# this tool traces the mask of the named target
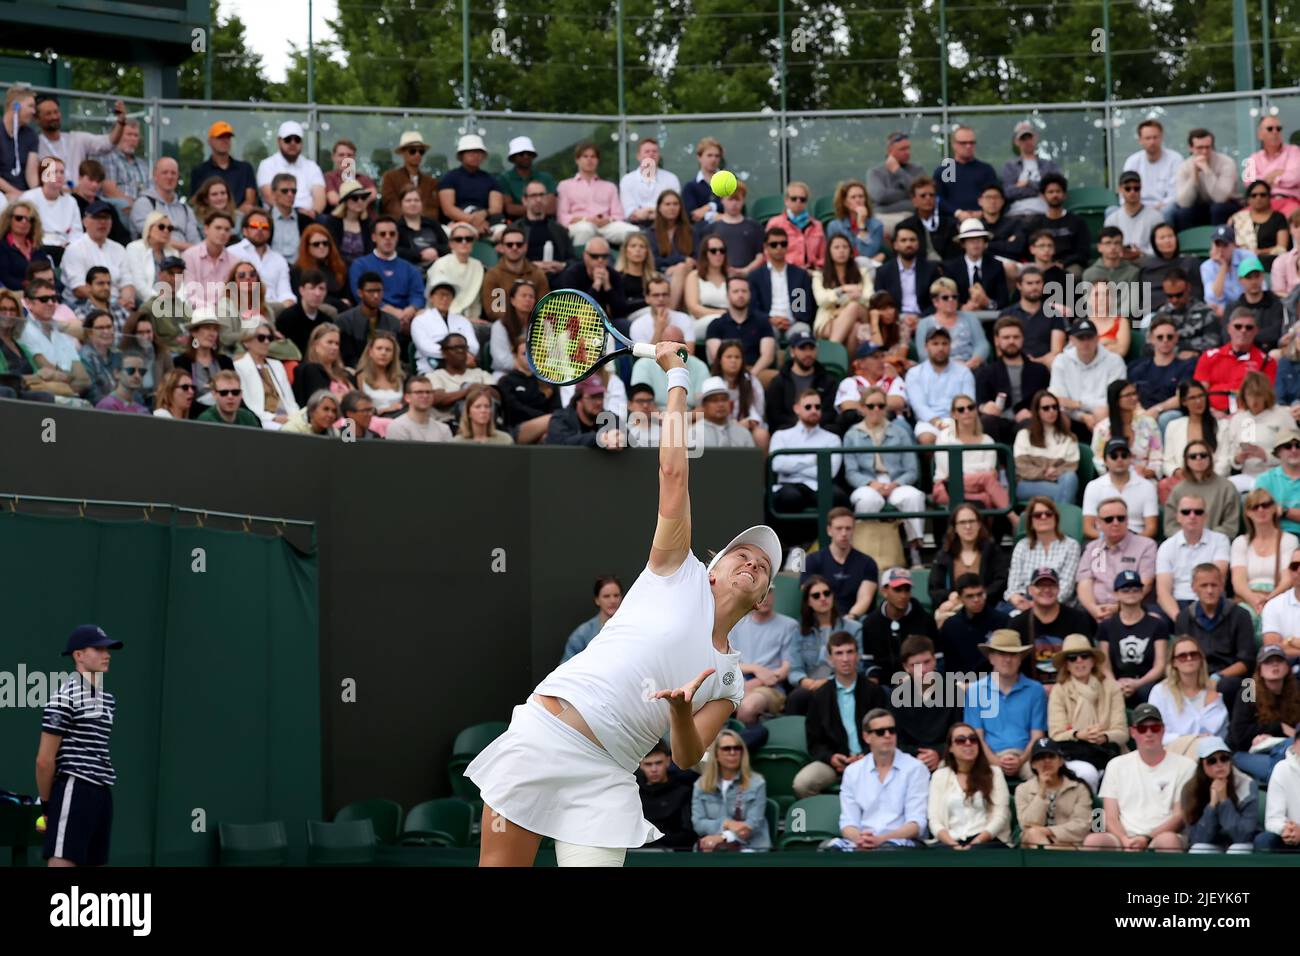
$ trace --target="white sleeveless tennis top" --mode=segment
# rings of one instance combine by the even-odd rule
[[[619,608],[586,649],[558,667],[536,687],[536,693],[564,698],[577,708],[603,746],[620,766],[631,773],[669,727],[670,707],[666,700],[648,700],[658,690],[680,688],[709,667],[717,669],[702,685],[692,701],[692,713],[714,699],[728,699],[738,708],[744,693],[744,679],[740,669],[740,653],[719,653],[711,643],[715,606],[705,565],[690,552],[673,575],[664,578],[646,567],[626,595]]]

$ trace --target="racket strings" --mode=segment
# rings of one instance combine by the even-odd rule
[[[583,377],[605,352],[606,329],[599,313],[583,296],[561,294],[547,297],[537,308],[531,320],[528,344],[530,358],[536,372],[544,379],[563,384]]]

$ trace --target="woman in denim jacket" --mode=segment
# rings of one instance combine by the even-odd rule
[[[710,747],[704,761],[704,772],[694,785],[691,810],[692,824],[700,837],[698,849],[704,852],[719,850],[769,850],[772,846],[766,818],[766,785],[763,777],[751,771],[748,753],[742,738],[734,731],[723,729]]]
[[[901,512],[925,511],[925,495],[914,486],[920,472],[915,451],[882,451],[872,454],[845,454],[845,473],[853,488],[851,499],[856,513],[878,513],[887,502]],[[867,388],[862,399],[864,419],[844,434],[843,448],[884,448],[917,444],[912,431],[902,418],[888,419],[886,415],[887,395],[879,388]],[[904,520],[914,565],[919,563],[919,551],[924,535],[924,518],[909,518]]]

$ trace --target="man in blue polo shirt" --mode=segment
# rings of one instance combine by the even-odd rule
[[[746,277],[733,275],[727,279],[728,312],[711,321],[706,329],[707,360],[712,363],[721,342],[736,338],[743,346],[745,366],[756,375],[765,370],[775,374],[776,339],[774,329],[767,320],[755,315],[750,308],[751,289]]]
[[[1023,656],[1033,648],[1020,643],[1020,635],[1014,630],[1000,629],[992,632],[987,643],[978,645],[987,657],[992,671],[968,687],[963,720],[976,730],[988,760],[1001,768],[1008,778],[1030,779],[1029,757],[1033,742],[1047,734],[1047,696],[1043,685],[1024,676],[1021,672]]]
[[[88,623],[72,630],[62,654],[73,657],[77,671],[62,685],[45,708],[36,767],[40,801],[48,807],[44,856],[50,867],[103,866],[108,860],[113,809],[111,790],[116,781],[108,746],[115,715],[115,697],[103,689],[103,675],[109,670],[110,651],[122,648],[123,644],[108,637],[101,627]]]

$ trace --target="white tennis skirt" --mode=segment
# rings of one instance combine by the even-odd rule
[[[557,841],[584,846],[635,849],[664,835],[644,818],[636,778],[617,764],[609,753],[532,699],[514,708],[509,729],[483,750],[466,769],[465,775],[478,786],[485,804],[514,824]]]

